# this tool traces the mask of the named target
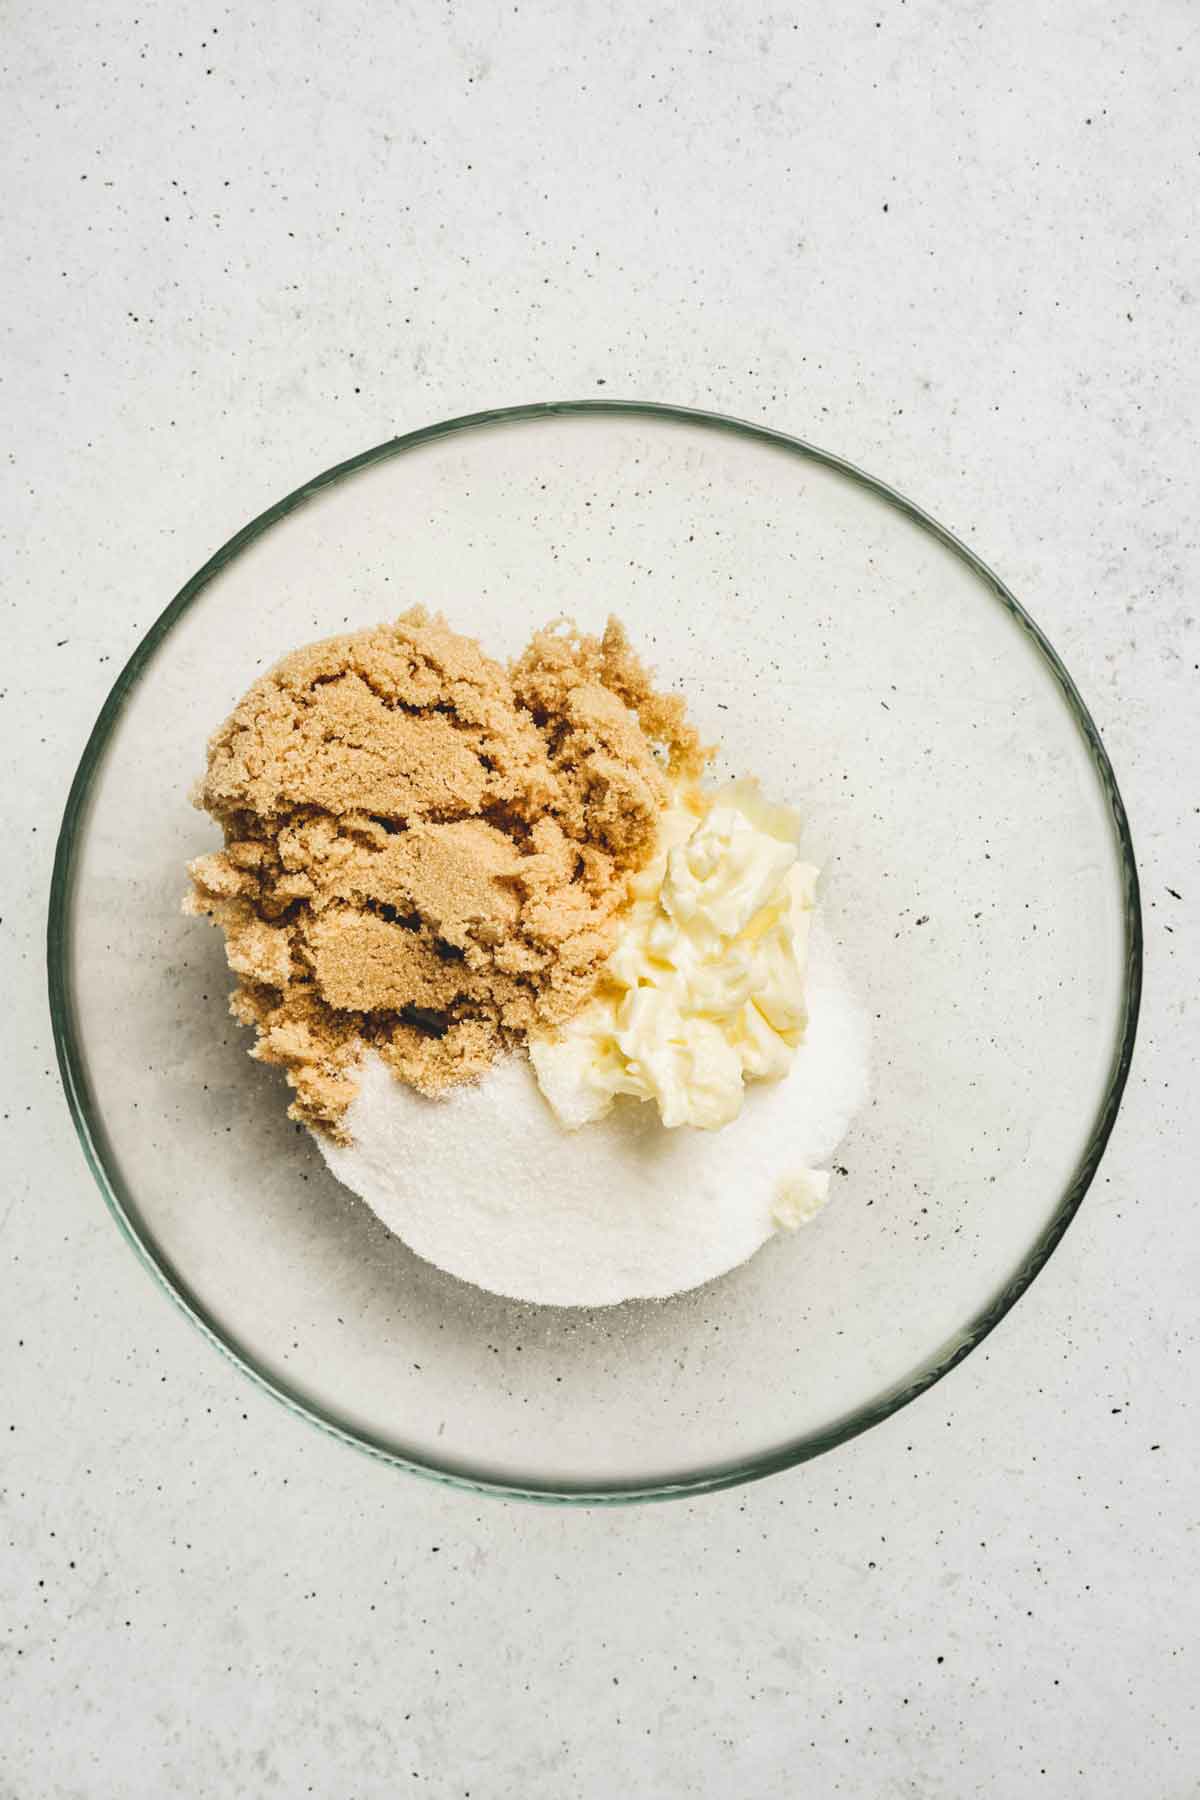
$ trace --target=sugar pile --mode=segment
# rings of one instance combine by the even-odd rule
[[[464,1280],[501,1295],[556,1306],[603,1306],[634,1298],[663,1297],[709,1281],[749,1258],[778,1228],[774,1209],[789,1181],[829,1159],[867,1095],[869,1033],[866,1015],[851,992],[819,918],[813,927],[807,985],[810,1024],[786,1079],[749,1087],[741,1114],[721,1131],[663,1130],[655,1107],[623,1099],[609,1117],[571,1133],[556,1122],[523,1055],[512,1055],[474,1084],[431,1100],[400,1084],[373,1052],[362,1067],[360,1089],[344,1119],[352,1144],[318,1140],[330,1170],[421,1257]]]

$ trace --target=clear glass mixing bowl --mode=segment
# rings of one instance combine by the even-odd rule
[[[727,418],[641,404],[589,402],[524,407],[450,422],[386,443],[316,478],[240,531],[168,605],[120,675],[89,740],[65,810],[50,904],[51,1007],[65,1089],[87,1158],[114,1216],[151,1269],[208,1336],[272,1393],[317,1424],[400,1466],[460,1484],[571,1502],[661,1497],[748,1480],[817,1454],[889,1415],[962,1360],[1021,1294],[1056,1244],[1089,1185],[1115,1116],[1132,1048],[1141,975],[1137,880],[1125,816],[1109,762],[1085,707],[1053,650],[1004,585],[948,533],[887,487],[806,444]],[[214,827],[187,804],[208,736],[255,675],[299,642],[387,618],[419,600],[506,656],[533,626],[565,611],[592,629],[613,609],[722,752],[719,773],[753,772],[806,818],[805,853],[825,868],[824,914],[874,1022],[874,1097],[841,1149],[831,1203],[816,1222],[715,1283],[672,1300],[587,1312],[516,1305],[463,1285],[417,1259],[326,1173],[315,1144],[286,1118],[283,1078],[246,1057],[248,1036],[230,1020],[220,934],[179,914],[185,860],[214,844]]]

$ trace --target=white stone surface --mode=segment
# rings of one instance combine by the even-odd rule
[[[0,1794],[7,1800],[229,1795],[629,1797],[853,1795],[1184,1799],[1200,1770],[1196,1363],[1200,649],[1195,465],[1200,406],[1196,14],[1179,0],[1133,9],[916,0],[787,9],[469,3],[218,8],[13,3],[4,24],[3,635],[0,712],[6,852],[0,870],[8,1043],[0,1199]],[[1147,1000],[1128,1101],[1091,1197],[1044,1275],[978,1354],[916,1405],[832,1456],[759,1486],[681,1505],[572,1512],[475,1499],[412,1481],[324,1439],[249,1386],[155,1290],[111,1225],[79,1155],[54,1072],[42,981],[44,909],[54,835],[75,759],[116,669],[167,598],[239,524],[313,472],[394,432],[483,405],[599,393],[712,405],[807,435],[891,480],[960,532],[1006,576],[1065,656],[1104,732],[1132,813],[1148,914]]]

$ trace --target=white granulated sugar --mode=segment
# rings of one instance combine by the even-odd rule
[[[363,1063],[360,1090],[344,1121],[355,1142],[347,1148],[320,1140],[330,1170],[421,1257],[468,1282],[498,1294],[549,1305],[597,1307],[635,1298],[662,1297],[712,1280],[750,1257],[777,1228],[776,1207],[789,1181],[829,1158],[868,1093],[867,1017],[850,992],[819,920],[813,929],[807,986],[810,1025],[788,1075],[778,1083],[749,1083],[741,1114],[719,1132],[662,1128],[655,1106],[623,1098],[607,1118],[569,1133],[554,1119],[524,1055],[511,1056],[474,1085],[428,1100],[398,1082],[374,1054]]]

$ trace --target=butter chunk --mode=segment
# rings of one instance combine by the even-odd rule
[[[604,1116],[622,1093],[657,1105],[664,1126],[719,1130],[741,1112],[746,1081],[779,1079],[786,1074],[807,1025],[804,985],[808,933],[818,871],[798,860],[799,820],[788,810],[765,803],[754,784],[742,782],[709,796],[693,785],[680,787],[661,821],[657,854],[634,880],[634,897],[591,1003],[573,1019],[532,1034],[530,1054],[541,1089],[561,1123],[573,1129]]]

